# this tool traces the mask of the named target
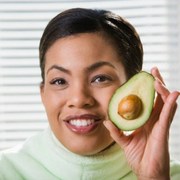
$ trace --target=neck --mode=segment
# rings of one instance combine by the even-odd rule
[[[57,154],[57,158],[62,162],[62,158],[65,163],[61,163],[68,165],[66,166],[68,167],[64,166],[64,170],[70,167],[75,169],[78,168],[78,171],[88,176],[89,176],[89,173],[92,174],[94,179],[98,179],[97,177],[101,178],[100,174],[104,177],[108,176],[110,179],[110,174],[112,178],[116,173],[117,178],[122,177],[129,173],[130,169],[128,165],[123,152],[119,146],[114,142],[113,142],[107,147],[100,152],[96,154],[88,156],[84,156],[76,154],[70,151],[65,147],[61,143],[54,135],[52,132],[52,136],[54,143],[55,147],[55,151]]]

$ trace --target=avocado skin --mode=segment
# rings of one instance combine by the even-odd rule
[[[109,117],[112,122],[120,129],[124,131],[131,131],[137,129],[146,123],[150,116],[153,108],[155,95],[154,82],[155,80],[153,76],[149,73],[145,71],[140,71],[142,72],[137,73],[121,86],[116,90],[111,99],[109,104],[108,111]],[[143,105],[143,108],[141,113],[140,116],[135,119],[131,120],[129,120],[125,119],[118,114],[118,105],[121,100],[126,96],[131,95],[129,94],[134,94],[140,97]]]

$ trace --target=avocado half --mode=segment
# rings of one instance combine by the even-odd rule
[[[155,95],[154,82],[155,80],[153,76],[147,72],[143,71],[141,71],[132,77],[125,83],[116,90],[111,99],[109,105],[108,111],[110,120],[120,129],[124,131],[131,131],[136,129],[144,125],[149,118],[151,114],[153,108]],[[126,110],[126,109],[131,108],[130,112],[131,111],[132,111],[134,105],[135,107],[131,117]],[[125,114],[124,117],[120,110],[122,107],[124,107]],[[132,106],[132,103],[128,104],[128,102],[134,102]],[[136,97],[134,98],[131,97]],[[128,100],[130,99],[131,101]]]

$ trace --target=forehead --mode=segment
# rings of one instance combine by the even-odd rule
[[[64,38],[58,39],[48,50],[46,54],[46,63],[47,67],[50,64],[54,63],[69,64],[69,63],[81,61],[81,63],[88,63],[89,61],[108,60],[115,60],[120,61],[120,59],[112,43],[108,40],[102,34],[98,33],[85,33],[81,34],[78,34],[73,36],[69,36]]]

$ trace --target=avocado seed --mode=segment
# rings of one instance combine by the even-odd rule
[[[132,95],[129,95],[123,98],[120,102],[118,106],[118,114],[125,119],[130,120],[136,119],[141,113],[142,111],[142,102],[140,98],[136,95],[130,94]]]

